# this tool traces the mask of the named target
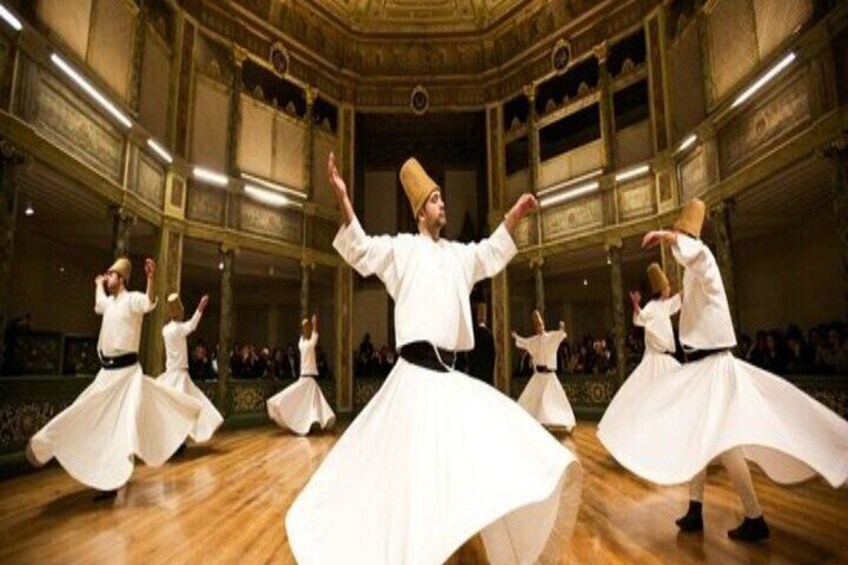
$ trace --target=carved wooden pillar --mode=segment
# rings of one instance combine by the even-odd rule
[[[353,408],[353,365],[354,357],[352,332],[353,326],[353,270],[342,261],[336,269],[335,282],[335,298],[336,348],[334,370],[336,382],[336,409],[340,412],[350,412]],[[340,171],[347,186],[350,200],[354,202],[355,192],[354,149],[355,115],[352,105],[345,104],[340,107],[339,150],[338,160]]]
[[[5,329],[9,321],[10,317],[12,267],[14,259],[14,245],[16,226],[16,217],[19,191],[18,186],[18,172],[25,162],[25,155],[21,153],[5,140],[0,140],[0,236],[2,240],[0,247],[0,328]],[[4,330],[0,334],[0,370],[5,369],[8,364]]]
[[[302,277],[301,275],[300,300],[300,313],[301,319],[310,317],[310,281],[311,273],[315,267],[315,263],[303,263],[301,266]]]
[[[545,318],[545,291],[543,271],[544,259],[539,257],[530,261],[530,266],[533,271],[534,279],[535,303],[535,308],[542,315],[543,321]]]
[[[848,307],[848,131],[844,133],[826,145],[824,154],[830,161],[833,167],[832,178],[832,191],[834,218],[834,224],[838,240],[841,258],[841,274],[846,307]],[[848,310],[844,314],[848,318]]]
[[[168,320],[168,314],[166,306],[167,296],[171,293],[180,291],[183,236],[166,222],[160,230],[156,256],[157,265],[156,286],[155,292],[159,306],[147,316],[150,331],[146,332],[146,343],[145,350],[146,354],[144,367],[147,374],[157,375],[164,371],[165,366],[164,345],[161,333],[161,329]],[[191,305],[186,305],[187,311],[193,312]]]
[[[317,89],[312,87],[308,87],[305,92],[306,96],[306,110],[305,131],[303,153],[303,187],[309,199],[312,199],[314,189],[312,176],[314,153],[314,129],[315,125],[314,108],[314,104],[317,97]]]
[[[614,323],[614,341],[616,356],[616,366],[619,383],[623,383],[627,375],[626,328],[625,299],[621,254],[622,250],[622,241],[608,242],[606,246],[610,264],[611,297]]]
[[[509,286],[507,268],[491,280],[491,318],[492,330],[495,343],[495,365],[494,384],[497,389],[508,395],[510,391],[512,346],[510,338]],[[488,169],[489,195],[490,208],[489,215],[489,227],[491,233],[502,221],[505,206],[504,199],[504,184],[505,176],[503,128],[503,110],[499,102],[486,106],[486,128],[488,155],[487,165]]]
[[[614,120],[612,96],[612,79],[609,72],[607,63],[608,51],[608,45],[606,40],[594,48],[594,55],[598,59],[599,71],[599,86],[600,96],[599,107],[601,136],[603,151],[603,166],[604,172],[609,172],[615,169],[616,165],[614,138]]]
[[[218,360],[218,386],[216,400],[218,408],[224,416],[228,415],[230,409],[229,394],[230,364],[234,333],[235,319],[233,292],[233,274],[235,249],[222,244],[220,251],[221,262],[223,266],[221,274],[221,299]]]
[[[137,219],[125,209],[121,207],[112,207],[111,210],[113,216],[112,239],[112,243],[113,257],[116,259],[120,257],[128,257],[130,249],[130,240],[132,227]]]
[[[710,216],[715,242],[716,258],[721,274],[734,325],[737,329],[740,324],[736,296],[734,271],[732,231],[731,226],[731,217],[733,209],[733,201],[726,200],[713,205],[710,210]]]

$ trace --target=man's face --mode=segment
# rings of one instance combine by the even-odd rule
[[[439,190],[433,191],[425,202],[418,214],[419,225],[422,221],[429,231],[436,227],[440,230],[446,226],[446,219],[445,206]]]
[[[111,294],[115,294],[123,285],[123,279],[117,272],[113,271],[109,271],[106,275],[106,290]]]
[[[671,295],[671,288],[667,285],[662,291],[660,296],[664,299],[668,299]]]

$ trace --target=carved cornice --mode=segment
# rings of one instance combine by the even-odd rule
[[[520,91],[524,85],[555,74],[550,59],[551,50],[558,40],[568,39],[575,62],[585,56],[604,39],[612,38],[637,26],[661,0],[607,0],[596,4],[582,0],[566,0],[555,2],[527,2],[519,16],[480,32],[431,35],[416,33],[387,36],[356,33],[345,26],[325,10],[316,10],[307,2],[272,2],[268,0],[235,0],[225,4],[209,0],[180,0],[180,6],[203,27],[240,46],[256,60],[267,64],[272,43],[280,41],[292,56],[287,76],[299,83],[316,87],[331,100],[351,102],[360,107],[383,108],[408,107],[411,88],[420,83],[429,90],[431,108],[479,107]]]

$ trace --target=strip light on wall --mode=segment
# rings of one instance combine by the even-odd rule
[[[305,199],[306,195],[294,189],[292,189],[280,184],[274,183],[263,178],[246,173],[241,173],[241,177],[251,182],[251,184],[258,185],[271,190],[272,191],[285,194],[296,199]]]
[[[598,190],[600,186],[599,182],[593,181],[576,187],[572,189],[543,198],[540,201],[540,207],[544,208],[583,196],[589,194]]]
[[[646,164],[639,166],[617,174],[615,176],[615,181],[620,182],[628,180],[642,176],[650,172],[650,165]]]
[[[16,31],[21,31],[23,26],[20,20],[2,4],[0,4],[0,17],[11,27]]]
[[[735,108],[742,104],[750,98],[766,84],[792,63],[796,58],[795,52],[791,52],[787,55],[734,100],[731,108]]]
[[[692,133],[683,140],[677,148],[676,152],[681,152],[686,150],[693,145],[697,140],[697,135],[694,133]]]
[[[124,114],[111,102],[104,96],[90,83],[72,67],[67,63],[58,54],[52,53],[50,59],[58,67],[70,78],[90,96],[94,99],[118,121],[126,128],[132,128],[132,123],[128,117]]]
[[[218,173],[217,173],[201,167],[194,167],[192,173],[193,177],[204,182],[221,187],[226,187],[229,181],[228,176]]]
[[[577,185],[585,181],[601,175],[604,170],[599,168],[593,171],[565,181],[544,189],[538,191],[537,196],[541,197],[547,194],[557,192],[568,187]]]
[[[274,191],[247,184],[244,188],[245,193],[251,198],[261,203],[274,207],[283,207],[293,203],[284,195]]]
[[[147,139],[147,145],[164,161],[168,164],[172,164],[173,159],[169,152],[161,145],[151,138]]]

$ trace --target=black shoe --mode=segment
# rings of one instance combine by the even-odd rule
[[[697,501],[691,500],[686,515],[676,520],[676,524],[682,532],[694,532],[703,530],[702,507],[702,503]]]
[[[770,534],[768,526],[762,515],[760,517],[751,519],[746,517],[740,526],[732,530],[728,531],[728,537],[737,541],[754,542],[768,539]]]
[[[93,497],[93,501],[96,502],[111,500],[116,498],[118,490],[110,490],[108,491],[102,491]]]

